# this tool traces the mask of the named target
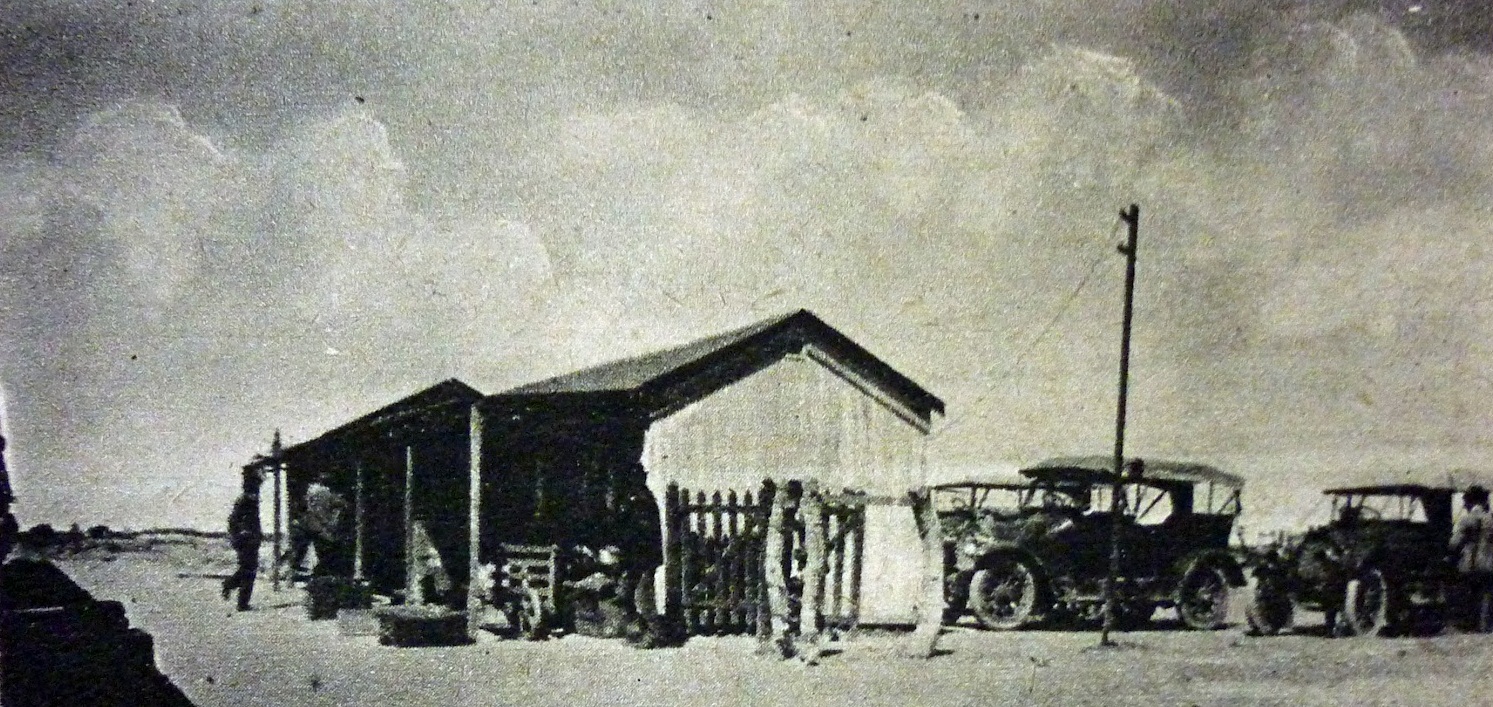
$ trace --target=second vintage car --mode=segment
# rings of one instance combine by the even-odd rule
[[[1114,475],[1110,458],[1057,458],[1021,470],[1022,480],[1008,483],[968,483],[939,485],[934,492],[945,539],[947,620],[969,613],[987,630],[1017,629],[1055,620],[1095,620],[1102,616],[1102,588],[1109,569],[1111,534],[1118,529],[1120,552],[1116,610],[1122,626],[1134,627],[1149,620],[1157,608],[1175,608],[1185,626],[1203,630],[1223,627],[1231,589],[1245,585],[1242,569],[1229,550],[1230,535],[1241,506],[1243,479],[1203,464],[1131,459],[1120,488],[1118,523],[1110,512]]]
[[[1309,530],[1300,538],[1268,552],[1256,571],[1256,593],[1249,617],[1253,631],[1271,635],[1291,625],[1294,607],[1323,612],[1329,632],[1339,635],[1383,635],[1438,628],[1444,621],[1448,595],[1455,587],[1455,569],[1447,556],[1452,527],[1454,488],[1414,484],[1387,484],[1325,490],[1331,502],[1332,521]]]

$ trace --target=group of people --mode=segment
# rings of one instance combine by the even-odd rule
[[[327,475],[321,472],[307,487],[304,510],[292,521],[289,558],[274,558],[277,563],[289,559],[293,568],[293,577],[303,574],[305,558],[311,549],[315,548],[318,574],[329,572],[331,558],[337,557],[340,550],[339,530],[346,503],[327,484]],[[263,533],[260,518],[260,490],[263,478],[257,470],[247,470],[244,475],[242,491],[232,506],[227,523],[229,542],[236,555],[236,570],[222,583],[221,596],[226,601],[237,591],[237,611],[249,611],[258,569]]]

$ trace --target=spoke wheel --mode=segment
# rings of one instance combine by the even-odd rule
[[[534,589],[527,589],[518,602],[516,616],[519,630],[522,636],[530,640],[539,640],[547,637],[550,623],[548,613],[545,609],[543,599]]]
[[[1391,635],[1396,629],[1395,598],[1392,587],[1382,570],[1370,566],[1348,582],[1345,593],[1344,613],[1347,627],[1354,636],[1378,636]]]
[[[1229,587],[1228,578],[1222,568],[1209,565],[1197,565],[1188,570],[1178,587],[1177,607],[1180,617],[1187,627],[1197,630],[1214,630],[1225,626],[1229,602]]]
[[[1037,616],[1039,589],[1037,575],[1026,561],[1018,558],[1007,558],[997,562],[994,566],[976,571],[970,580],[969,595],[969,607],[981,625],[989,630],[1011,630],[1021,628],[1035,622]]]
[[[1292,625],[1294,606],[1290,596],[1273,582],[1261,579],[1256,586],[1253,599],[1247,609],[1247,623],[1252,633],[1264,636],[1274,636]]]

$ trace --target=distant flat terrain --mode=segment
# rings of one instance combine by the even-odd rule
[[[642,651],[617,642],[575,637],[539,642],[511,641],[485,635],[475,645],[453,648],[397,649],[378,645],[373,637],[341,637],[334,622],[307,622],[298,589],[272,592],[267,576],[261,579],[252,613],[238,614],[218,597],[218,581],[184,571],[177,556],[124,553],[111,560],[89,557],[62,561],[59,565],[98,597],[124,601],[132,623],[155,635],[158,665],[200,705],[702,705],[706,704],[935,705],[1049,704],[1054,705],[1467,705],[1484,703],[1493,688],[1493,636],[1463,635],[1399,639],[1326,639],[1310,634],[1253,639],[1237,628],[1208,633],[1160,630],[1116,634],[1123,647],[1097,651],[1095,632],[1041,631],[997,634],[956,626],[941,639],[943,654],[925,662],[895,656],[900,634],[875,631],[856,636],[816,668],[755,656],[750,638],[695,638],[682,648]]]

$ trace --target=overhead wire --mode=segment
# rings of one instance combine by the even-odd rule
[[[977,409],[994,391],[997,385],[1005,382],[1021,370],[1022,365],[1026,358],[1046,337],[1056,326],[1091,280],[1102,262],[1109,257],[1110,252],[1106,250],[1102,252],[1091,261],[1076,285],[1062,300],[1037,335],[1022,348],[1004,373],[993,378],[981,393],[967,406],[972,410]],[[979,414],[975,413],[956,420],[932,432],[929,437],[936,437]],[[1124,220],[1117,218],[1106,241],[1113,241]]]

